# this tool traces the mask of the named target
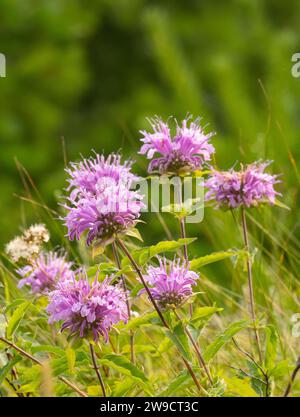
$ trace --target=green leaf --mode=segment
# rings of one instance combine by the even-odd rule
[[[277,354],[277,350],[278,338],[277,332],[274,326],[272,325],[268,325],[265,329],[266,335],[265,356],[265,367],[268,371],[274,368]]]
[[[159,357],[162,353],[163,353],[167,352],[172,346],[172,342],[169,337],[165,337],[158,347],[157,349],[157,353]]]
[[[122,380],[116,383],[111,395],[113,397],[117,397],[128,396],[128,392],[135,386],[136,382],[136,381],[129,377],[127,377]]]
[[[102,390],[100,386],[98,385],[92,385],[87,387],[87,392],[89,396],[94,397],[99,397],[103,396]]]
[[[283,203],[277,199],[275,199],[274,205],[279,207],[282,208],[286,209],[287,210],[291,210],[291,208]]]
[[[283,360],[279,362],[268,372],[269,377],[277,378],[280,377],[287,375],[288,375],[289,371],[289,364],[287,360]]]
[[[112,368],[125,375],[129,376],[134,379],[144,383],[148,383],[148,380],[143,372],[134,365],[125,357],[120,355],[114,354],[108,354],[102,357],[99,362],[102,364]]]
[[[206,306],[208,307],[200,307],[196,308],[193,312],[192,318],[189,321],[189,325],[190,323],[193,327],[197,328],[203,324],[204,319],[209,319],[214,313],[219,312],[223,310],[222,308],[214,307]]]
[[[140,259],[141,264],[148,262],[148,260],[157,255],[161,253],[168,252],[172,252],[177,250],[184,245],[188,245],[196,240],[196,238],[186,238],[184,239],[178,239],[178,241],[164,241],[160,242],[157,244],[149,247],[148,249],[148,253],[141,256]]]
[[[249,323],[248,320],[241,320],[243,321],[239,321],[232,324],[223,332],[208,346],[203,355],[205,360],[208,361],[212,359],[216,354],[234,335],[247,327]]]
[[[31,382],[27,384],[23,384],[18,390],[19,394],[20,393],[26,394],[33,393],[37,390],[40,385],[40,383],[39,378],[37,378]]]
[[[9,313],[11,310],[15,310],[18,305],[19,307],[19,305],[24,303],[26,301],[23,299],[15,299],[15,300],[11,302],[11,303],[7,305],[5,309],[5,313]]]
[[[11,370],[14,366],[15,364],[22,360],[22,357],[19,355],[17,355],[7,363],[7,364],[0,368],[0,385],[1,385],[3,381],[6,376]]]
[[[203,208],[203,198],[190,198],[185,200],[183,204],[173,203],[162,207],[162,212],[171,213],[176,218],[180,220],[183,219],[194,212],[197,209]]]
[[[251,382],[250,378],[245,378],[233,377],[229,378],[225,376],[224,378],[227,386],[227,391],[234,395],[234,396],[249,397],[257,397],[257,393],[255,391],[251,386]]]
[[[57,355],[57,356],[61,357],[65,355],[65,351],[62,349],[58,347],[51,345],[40,345],[38,346],[32,346],[30,349],[33,355],[34,354],[40,352],[52,353]]]
[[[18,381],[21,386],[29,381],[32,381],[39,380],[41,369],[40,365],[36,364],[31,364],[31,366],[29,366],[23,367],[22,373],[18,375]]]
[[[130,330],[137,329],[142,326],[153,324],[152,320],[157,318],[157,314],[156,312],[152,312],[152,313],[145,314],[139,317],[134,318],[129,321],[123,328],[123,330],[127,331]]]
[[[25,313],[29,306],[30,306],[31,302],[24,302],[18,306],[14,312],[9,320],[6,331],[7,333],[7,337],[10,339],[14,332],[17,328]]]
[[[184,239],[179,239],[176,241],[162,241],[155,245],[141,249],[133,251],[132,255],[135,260],[139,265],[143,265],[149,261],[153,257],[161,253],[166,252],[172,252],[177,250],[184,245],[188,245],[196,240],[196,238],[186,238]],[[126,258],[122,258],[122,269],[131,262]]]
[[[132,289],[131,292],[131,298],[135,298],[144,287],[145,286],[141,283],[139,282],[138,281]]]
[[[133,229],[129,229],[126,231],[126,235],[130,236],[131,237],[135,238],[142,242],[143,242],[143,239],[141,235],[140,234],[139,230],[136,228],[131,228]]]
[[[182,323],[180,322],[174,327],[173,331],[171,330],[166,330],[166,334],[175,345],[184,357],[186,359],[189,361],[193,360],[192,359],[189,345],[189,341],[185,331]]]
[[[159,393],[159,396],[164,397],[172,396],[177,390],[179,388],[183,388],[184,385],[186,381],[187,381],[191,378],[190,375],[187,371],[183,371],[180,375],[173,379],[166,389]]]
[[[259,396],[265,396],[266,394],[266,386],[265,379],[263,375],[259,366],[251,360],[246,360],[246,363],[249,371],[249,375],[253,376],[251,379],[251,385],[252,387]]]
[[[98,265],[94,265],[92,266],[87,269],[87,274],[89,278],[96,278],[94,277],[98,274],[102,274],[104,276],[114,274],[119,271],[117,267],[112,263],[108,262],[103,262]]]
[[[226,259],[234,256],[238,256],[246,254],[246,252],[242,250],[229,250],[225,251],[215,252],[208,255],[191,260],[190,264],[190,268],[195,271],[199,270],[202,267],[206,265]]]
[[[92,246],[92,259],[93,259],[98,256],[103,254],[105,250],[105,246],[103,246],[99,244]]]
[[[53,375],[56,376],[58,376],[67,372],[68,370],[68,362],[66,356],[65,357],[54,359],[51,360],[51,367],[53,371]]]

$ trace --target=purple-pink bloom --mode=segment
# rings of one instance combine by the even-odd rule
[[[271,163],[268,161],[263,163],[257,162],[253,163],[244,167],[242,165],[240,171],[236,171],[232,169],[228,171],[214,171],[206,182],[206,186],[209,190],[206,194],[206,200],[214,200],[217,208],[228,209],[236,208],[241,206],[254,207],[264,203],[275,204],[276,195],[281,195],[274,189],[274,185],[279,182],[278,175],[272,175],[264,172],[265,168]]]
[[[68,190],[70,193],[68,201],[63,207],[68,211],[64,219],[68,230],[68,236],[71,241],[75,238],[79,240],[83,233],[87,232],[87,244],[106,244],[111,242],[117,234],[125,233],[128,228],[134,227],[144,206],[142,202],[142,196],[137,192],[130,189],[132,183],[138,179],[131,171],[131,161],[126,161],[122,165],[120,155],[111,154],[105,159],[103,155],[98,155],[94,158],[82,161],[78,164],[71,164],[71,169],[66,170],[70,176],[68,180],[69,184]]]
[[[128,314],[125,293],[118,285],[111,285],[112,278],[107,278],[102,282],[98,282],[96,278],[91,284],[85,274],[78,277],[78,280],[74,277],[68,281],[60,281],[55,290],[49,294],[49,304],[46,311],[50,314],[49,323],[63,321],[61,331],[68,329],[71,335],[78,336],[82,338],[93,338],[96,342],[101,335],[108,342],[108,335],[112,326],[122,321],[126,323],[128,319]]]
[[[18,269],[17,273],[24,278],[20,280],[18,286],[20,288],[26,285],[30,286],[33,293],[45,294],[54,289],[58,281],[71,279],[73,275],[72,266],[72,262],[67,262],[65,256],[59,256],[57,253],[51,252],[49,253],[42,253],[28,265]]]
[[[151,265],[148,268],[145,277],[146,282],[150,285],[149,289],[153,297],[157,302],[160,308],[165,309],[177,307],[183,304],[193,293],[192,286],[196,285],[199,278],[199,276],[196,272],[189,270],[188,266],[178,258],[173,261],[169,261],[165,258],[158,258],[159,262],[159,266],[155,267]],[[139,292],[144,293],[144,289]]]
[[[150,120],[151,125],[153,132],[141,131],[143,138],[140,140],[144,143],[141,148],[139,154],[147,154],[147,158],[152,160],[148,167],[148,172],[151,173],[157,171],[161,174],[176,174],[186,172],[192,172],[203,167],[204,162],[211,160],[211,156],[215,151],[214,146],[208,141],[215,133],[205,133],[199,122],[199,118],[193,122],[188,118],[183,120],[181,126],[177,124],[175,137],[172,137],[169,125],[158,118]],[[153,157],[157,153],[162,156],[153,159]]]
[[[122,234],[129,228],[135,225],[140,215],[141,210],[144,206],[141,200],[142,196],[137,192],[129,190],[126,186],[122,184],[108,186],[103,188],[102,192],[94,196],[88,195],[82,195],[81,199],[65,206],[68,212],[65,218],[65,223],[68,229],[68,236],[70,240],[77,239],[78,241],[83,233],[87,231],[87,244],[96,243],[106,244],[112,241],[117,234]]]
[[[130,161],[125,161],[122,165],[121,160],[121,156],[118,154],[110,154],[106,159],[104,155],[95,154],[95,157],[83,160],[77,163],[72,162],[66,171],[69,175],[68,181],[69,185],[67,189],[70,193],[70,200],[72,201],[81,196],[81,193],[94,195],[100,192],[104,184],[112,185],[116,185],[121,182],[129,188],[134,181],[138,180],[138,177],[131,172],[132,162]]]

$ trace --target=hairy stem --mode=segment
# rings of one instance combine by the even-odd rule
[[[103,396],[104,397],[106,397],[105,385],[104,384],[101,374],[97,365],[95,352],[94,349],[93,345],[90,342],[90,348],[91,356],[93,364],[93,366],[100,384],[102,390]]]
[[[250,312],[253,324],[254,333],[258,351],[260,363],[262,363],[263,359],[262,354],[259,337],[258,331],[256,326],[256,322],[255,305],[253,288],[252,267],[252,263],[248,252],[247,257],[247,265],[248,283],[250,302]],[[242,221],[243,235],[245,247],[246,251],[249,252],[249,242],[247,226],[245,209],[246,208],[242,207]]]
[[[153,297],[150,290],[145,281],[142,273],[140,268],[131,255],[122,241],[116,238],[116,241],[120,247],[131,263],[138,275],[146,291],[148,296],[156,311],[161,320],[164,327],[170,330],[170,328],[163,315],[161,311]],[[199,392],[206,392],[199,382],[192,368],[186,359],[181,355],[183,361],[185,365],[197,387]]]
[[[3,337],[0,337],[0,341],[4,342],[6,344],[11,347],[18,352],[23,356],[35,363],[43,367],[43,363],[39,360],[13,343]],[[65,378],[66,377],[59,376],[58,379],[60,380],[71,388],[79,394],[80,396],[85,397],[89,397],[86,393],[82,391],[72,383]]]
[[[125,279],[122,273],[121,278],[122,284],[126,297],[126,301],[128,317],[129,321],[131,318],[131,311],[129,299],[128,295],[128,291]],[[132,330],[130,330],[130,345],[131,361],[134,365],[135,361],[134,342],[134,334]],[[115,260],[119,270],[121,269],[121,265],[119,255],[114,241],[112,244],[112,248]]]
[[[194,339],[187,326],[184,326],[184,329],[187,335],[191,342],[196,353],[197,358],[200,366],[201,367],[203,368],[208,378],[210,383],[213,384],[213,381],[208,367],[206,364],[199,347]],[[181,318],[176,310],[174,310],[174,312],[179,321],[182,323],[182,319]]]
[[[300,369],[300,356],[299,356],[297,361],[296,366],[293,371],[291,377],[284,394],[283,396],[286,397],[288,396],[291,390],[292,386],[293,383],[296,377],[298,372]]]

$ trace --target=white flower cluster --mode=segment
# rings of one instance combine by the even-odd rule
[[[50,237],[49,233],[44,224],[34,224],[24,231],[23,235],[18,236],[7,244],[5,250],[14,262],[18,262],[20,259],[25,260],[30,260],[36,256],[40,251],[42,247],[43,243],[48,242]]]

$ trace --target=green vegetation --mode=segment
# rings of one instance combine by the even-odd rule
[[[135,308],[141,315],[114,333],[110,344],[102,344],[98,354],[109,396],[140,395],[198,395],[191,378],[178,358],[176,347],[193,365],[209,396],[283,395],[299,355],[299,340],[292,332],[294,315],[300,312],[299,267],[299,189],[300,181],[299,112],[300,80],[291,76],[292,54],[300,52],[299,31],[300,3],[296,0],[252,0],[204,1],[92,0],[87,8],[86,2],[2,0],[0,52],[5,54],[7,61],[7,78],[0,78],[0,164],[1,186],[0,219],[1,262],[0,267],[0,333],[37,360],[36,364],[12,347],[7,354],[5,343],[0,344],[0,390],[2,395],[16,395],[7,381],[16,370],[15,385],[21,394],[66,396],[75,394],[63,378],[71,381],[89,396],[102,395],[90,362],[88,344],[71,342],[53,326],[48,325],[44,298],[34,299],[24,290],[19,290],[13,266],[3,252],[4,245],[24,227],[43,221],[51,232],[51,247],[61,246],[67,249],[74,261],[88,264],[93,274],[95,265],[109,263],[113,254],[109,251],[94,258],[84,244],[69,243],[64,236],[66,231],[57,219],[62,210],[58,205],[65,186],[64,161],[78,160],[81,154],[88,157],[93,149],[107,154],[117,149],[136,160],[135,171],[142,175],[146,170],[146,159],[137,154],[140,144],[138,131],[147,126],[146,118],[158,114],[166,118],[171,114],[181,119],[188,113],[201,117],[217,134],[214,140],[218,167],[228,169],[238,161],[246,163],[262,158],[275,160],[270,169],[283,174],[278,189],[283,194],[281,200],[290,210],[277,207],[249,210],[247,218],[249,229],[258,325],[262,343],[264,362],[259,365],[244,353],[255,351],[249,340],[250,323],[247,306],[247,277],[240,217],[206,208],[203,223],[187,226],[187,236],[197,238],[189,247],[189,257],[202,276],[190,325],[214,376],[213,386],[209,386],[199,369],[190,344],[174,316],[168,317],[172,331],[163,330],[146,299],[138,302]],[[167,238],[160,218],[151,213],[143,215],[144,224],[139,228],[146,247]],[[173,233],[167,239],[179,241],[179,225],[170,214],[163,214],[164,226]],[[130,363],[129,330],[135,333],[137,364]],[[134,273],[125,269],[128,262],[124,257],[122,265],[132,290],[138,292]],[[291,390],[291,395],[300,396],[299,374]],[[132,239],[132,250],[140,246]]]

